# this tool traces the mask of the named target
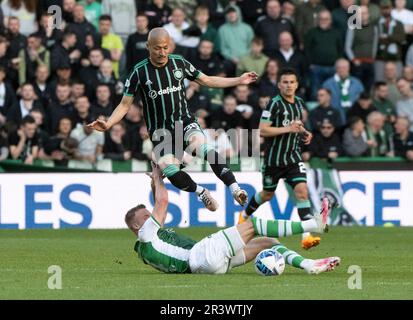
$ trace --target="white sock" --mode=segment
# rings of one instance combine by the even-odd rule
[[[197,188],[196,191],[195,191],[198,196],[205,190],[205,188],[198,185],[197,184]]]
[[[315,219],[308,219],[310,220],[303,221],[301,222],[304,230],[304,232],[318,232],[319,228],[319,227]]]
[[[311,269],[313,265],[314,261],[313,259],[305,259],[301,262],[300,267],[303,269],[307,271]]]
[[[229,186],[229,187],[232,193],[233,193],[238,190],[240,189],[240,188],[237,182],[234,183]]]

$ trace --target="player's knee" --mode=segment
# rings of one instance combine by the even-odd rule
[[[296,186],[294,190],[295,194],[297,200],[307,200],[308,198],[308,191],[305,185],[306,184],[300,184]]]

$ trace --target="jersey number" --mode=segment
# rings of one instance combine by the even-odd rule
[[[300,173],[306,173],[306,168],[304,163],[303,162],[299,162],[298,165],[299,165],[299,169]]]

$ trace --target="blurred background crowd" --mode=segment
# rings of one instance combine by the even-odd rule
[[[292,67],[298,72],[300,85],[298,93],[306,101],[305,126],[314,133],[313,143],[303,148],[305,161],[315,157],[333,159],[340,156],[401,157],[413,161],[413,0],[306,0],[232,0],[83,0],[2,0],[0,7],[0,159],[18,159],[30,165],[37,159],[50,160],[64,167],[72,159],[94,164],[101,159],[124,160],[148,160],[152,147],[142,115],[142,103],[138,97],[124,120],[105,133],[91,130],[84,125],[99,117],[108,117],[122,97],[124,79],[135,64],[147,56],[146,43],[148,33],[153,27],[164,26],[171,36],[170,52],[182,55],[201,71],[209,75],[232,77],[253,70],[259,74],[259,81],[252,86],[242,85],[228,89],[203,88],[194,82],[186,82],[186,92],[190,109],[196,116],[210,143],[228,159],[253,152],[262,142],[256,132],[261,114],[270,99],[278,94],[277,73],[283,67]],[[62,19],[58,19],[52,5],[61,7]],[[236,131],[237,139],[231,139],[224,131]],[[248,132],[245,144],[241,128]],[[357,11],[347,10],[354,5],[359,6]]]

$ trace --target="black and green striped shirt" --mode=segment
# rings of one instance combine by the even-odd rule
[[[301,151],[301,135],[297,133],[288,133],[265,139],[264,166],[284,167],[294,163],[302,162]],[[263,112],[260,121],[272,123],[272,127],[288,127],[293,120],[303,120],[304,102],[301,98],[295,97],[295,103],[290,103],[284,99],[281,95],[277,95],[269,102],[266,108]]]
[[[175,121],[183,121],[194,120],[188,109],[185,93],[184,79],[194,80],[198,78],[202,73],[198,70],[188,61],[179,55],[170,54],[166,65],[162,67],[156,67],[147,58],[137,63],[125,82],[124,96],[135,96],[138,91],[143,103],[144,115],[148,130],[152,134],[157,129],[165,128],[168,129],[174,129]]]

